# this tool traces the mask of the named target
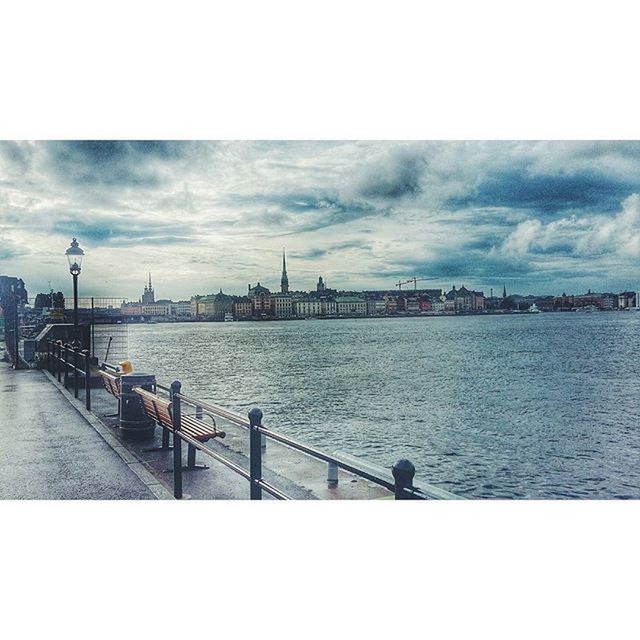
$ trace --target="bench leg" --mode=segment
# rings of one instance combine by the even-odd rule
[[[196,449],[192,444],[188,444],[187,467],[191,468],[195,467],[196,463]]]
[[[202,465],[196,464],[196,454],[197,450],[192,444],[188,443],[187,465],[182,467],[182,470],[184,471],[205,470],[210,468],[206,465]],[[173,472],[173,468],[165,470],[165,472]]]
[[[163,427],[162,438],[162,447],[156,447],[145,449],[144,448],[143,452],[147,452],[164,451],[171,450],[174,448],[169,445],[169,430]]]

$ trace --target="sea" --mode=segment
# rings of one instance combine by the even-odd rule
[[[535,499],[564,498],[640,498],[640,430],[638,404],[640,396],[640,312],[562,313],[208,323],[129,325],[129,353],[136,371],[156,374],[159,383],[180,380],[185,394],[220,405],[244,415],[255,405],[264,411],[264,425],[329,452],[343,452],[387,468],[400,458],[409,458],[416,467],[416,483],[428,482],[469,498],[512,498]]]

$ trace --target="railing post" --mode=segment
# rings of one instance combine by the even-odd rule
[[[328,462],[328,470],[327,479],[328,485],[334,487],[338,485],[338,465],[334,462]]]
[[[90,411],[91,409],[91,399],[90,382],[91,384],[90,376],[91,372],[90,367],[90,354],[89,350],[84,350],[84,365],[85,387],[85,405],[87,410]]]
[[[55,351],[56,355],[55,359],[56,363],[56,371],[58,383],[62,382],[61,381],[61,344],[56,342],[56,347]]]
[[[182,441],[179,434],[181,423],[181,402],[178,396],[181,389],[181,383],[176,379],[171,385],[170,397],[172,405],[173,437],[173,460],[174,482],[174,498],[181,499],[183,494],[182,489],[182,449],[181,447]]]
[[[190,469],[194,469],[196,466],[196,448],[189,442],[187,453],[187,467]],[[196,405],[195,410],[195,417],[201,421],[203,417],[203,410],[200,405]]]
[[[68,345],[64,343],[64,358],[61,364],[64,364],[64,385],[65,389],[67,388],[68,378]]]
[[[78,352],[75,346],[72,347],[73,361],[73,367],[74,389],[74,396],[77,400],[78,396],[79,383],[78,374]]]
[[[415,466],[408,459],[400,459],[392,466],[392,472],[395,482],[395,499],[400,500],[411,499],[411,494],[407,493],[406,489],[413,489],[413,479],[415,475]]]
[[[261,435],[258,429],[261,425],[263,413],[259,408],[254,408],[250,410],[248,414],[250,425],[250,500],[261,500],[262,496],[262,488],[257,484],[262,478],[262,458]]]

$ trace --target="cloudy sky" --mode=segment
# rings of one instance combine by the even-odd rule
[[[239,294],[258,281],[274,290],[279,286],[282,247],[286,247],[292,289],[311,289],[321,274],[332,288],[393,288],[395,282],[415,276],[426,278],[424,287],[463,285],[486,291],[501,290],[504,282],[510,292],[552,293],[631,289],[640,287],[640,143],[630,142],[132,142],[120,141],[30,142],[0,141],[0,273],[23,277],[32,296],[51,287],[69,292],[71,282],[63,253],[74,235],[87,253],[81,278],[81,294],[138,298],[149,270],[158,296],[177,299],[218,290]]]

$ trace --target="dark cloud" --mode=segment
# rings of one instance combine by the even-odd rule
[[[484,179],[465,196],[449,199],[447,205],[452,208],[469,207],[501,207],[532,210],[541,214],[553,214],[570,210],[610,212],[615,211],[619,208],[621,200],[635,190],[640,189],[640,179],[635,183],[591,171],[568,175],[530,175],[525,165],[515,169],[495,173],[490,171]]]
[[[91,216],[85,220],[80,217],[63,217],[56,220],[53,225],[53,232],[68,236],[75,236],[85,239],[90,243],[109,244],[116,246],[124,246],[142,243],[158,245],[173,245],[191,241],[194,235],[194,231],[192,227],[185,223],[143,221],[134,217],[116,216],[102,216]]]
[[[420,179],[427,166],[426,160],[421,153],[401,149],[384,155],[365,167],[356,182],[356,190],[359,195],[364,198],[396,200],[406,196],[416,195],[421,192]]]
[[[111,141],[65,141],[44,143],[44,148],[47,155],[49,169],[60,181],[81,185],[130,186],[156,187],[162,182],[162,163],[179,160],[186,154],[191,143],[176,141]]]

